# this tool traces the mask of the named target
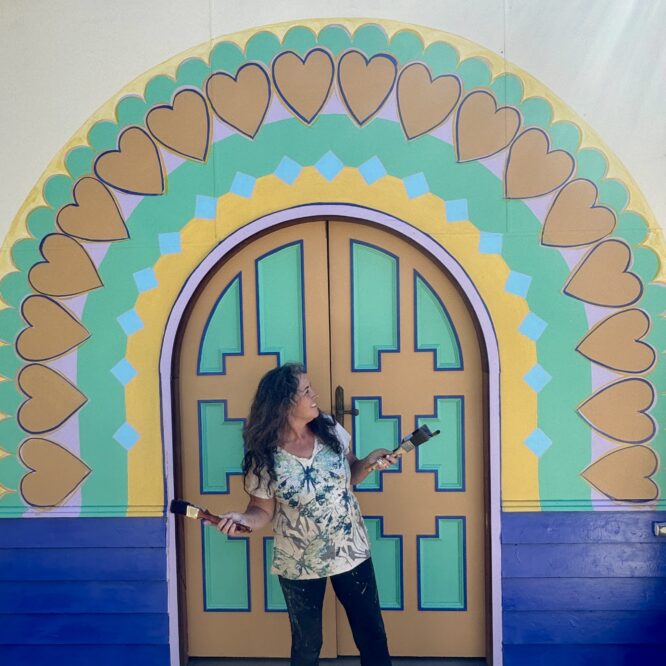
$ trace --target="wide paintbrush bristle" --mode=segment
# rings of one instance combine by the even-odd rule
[[[190,505],[189,503],[183,500],[173,499],[175,500],[171,500],[169,509],[171,513],[178,515],[187,515],[187,510]]]

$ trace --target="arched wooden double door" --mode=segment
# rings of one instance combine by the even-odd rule
[[[344,387],[346,408],[359,411],[344,418],[358,458],[377,447],[393,448],[403,435],[425,423],[443,433],[404,458],[399,468],[371,474],[356,490],[367,523],[392,655],[422,656],[484,656],[486,648],[486,591],[483,369],[480,343],[469,309],[453,283],[436,263],[407,241],[383,230],[353,221],[306,221],[273,231],[241,248],[215,270],[194,301],[182,337],[179,360],[180,482],[182,496],[215,512],[243,509],[247,500],[240,473],[243,422],[260,376],[280,362],[304,362],[323,409],[331,409],[335,387]],[[289,625],[278,580],[270,574],[271,531],[230,539],[194,521],[185,521],[182,543],[188,651],[190,656],[289,656]],[[323,657],[357,653],[344,615],[329,590],[326,603]]]

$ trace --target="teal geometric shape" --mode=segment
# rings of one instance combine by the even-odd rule
[[[201,485],[201,494],[225,494],[229,492],[229,476],[242,473],[242,460],[244,455],[242,434],[244,419],[227,418],[227,404],[226,400],[200,400],[198,404],[199,410],[199,426]]]
[[[215,304],[204,329],[200,344],[198,359],[198,374],[225,374],[225,359],[227,355],[242,355],[243,351],[242,320],[242,306],[241,277],[239,273],[223,291]]]
[[[331,151],[329,151],[317,161],[314,166],[328,181],[332,181],[337,176],[344,166],[344,163]]]
[[[418,588],[418,610],[439,611],[466,610],[466,576],[465,517],[436,517],[437,527],[435,535],[417,536]]]
[[[121,359],[111,370],[112,373],[119,382],[125,386],[137,375],[136,369],[125,359]]]
[[[545,321],[530,311],[526,316],[521,323],[518,330],[524,335],[534,341],[538,340],[546,329],[548,325]]]
[[[250,175],[241,172],[237,172],[234,177],[233,181],[230,188],[230,192],[245,198],[250,198],[252,194],[256,182],[256,178]]]
[[[460,369],[462,365],[462,353],[457,335],[448,313],[444,305],[428,283],[415,270],[414,275],[415,302],[416,312],[415,317],[416,351],[435,351],[435,366],[436,370],[453,369]]]
[[[381,610],[403,610],[403,590],[402,537],[383,534],[383,518],[379,517],[364,516],[364,520],[367,530],[371,548],[373,564],[376,576]]]
[[[482,232],[480,235],[479,248],[479,252],[485,254],[501,254],[502,250],[502,245],[503,235],[499,233]]]
[[[469,219],[468,208],[468,203],[466,199],[461,199],[457,200],[445,200],[446,219],[449,222],[467,221]]]
[[[126,335],[128,336],[143,328],[144,324],[137,312],[133,309],[132,309],[117,317],[118,322]]]
[[[525,445],[534,453],[540,458],[552,445],[552,441],[541,429],[537,428],[524,440]]]
[[[195,202],[195,218],[211,219],[215,219],[216,213],[217,199],[213,197],[201,195],[197,195]]]
[[[264,567],[265,609],[268,612],[283,612],[287,610],[286,602],[277,575],[271,573],[271,567],[273,556],[274,537],[264,537]]]
[[[386,175],[387,171],[381,161],[377,156],[374,156],[359,166],[358,168],[360,172],[367,184],[372,184]]]
[[[287,156],[284,156],[275,171],[275,175],[285,182],[290,185],[296,180],[302,169],[301,165]]]
[[[250,611],[249,543],[247,538],[229,537],[213,528],[202,525],[204,602],[204,611]]]
[[[142,293],[158,286],[158,282],[153,268],[151,267],[135,272],[133,275],[139,293]]]
[[[524,377],[525,382],[536,392],[538,393],[552,380],[552,376],[537,363]]]
[[[129,450],[140,440],[140,434],[128,423],[126,422],[114,433],[113,438],[125,448]]]
[[[527,294],[533,277],[515,271],[511,271],[505,285],[505,291],[520,296],[524,298]]]
[[[430,191],[427,180],[424,174],[420,172],[407,177],[403,178],[403,182],[409,198],[414,198],[427,193]]]
[[[159,234],[158,238],[161,255],[174,254],[179,253],[181,249],[180,233],[176,232],[172,232],[168,233],[163,233]]]

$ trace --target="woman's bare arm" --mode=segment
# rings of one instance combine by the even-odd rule
[[[252,495],[244,513],[233,512],[225,513],[220,516],[222,519],[216,528],[223,533],[234,536],[237,532],[235,523],[240,523],[250,527],[253,531],[260,530],[272,520],[275,509],[275,498],[263,499]]]

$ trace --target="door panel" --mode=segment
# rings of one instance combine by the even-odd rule
[[[482,656],[485,648],[485,612],[483,414],[481,354],[477,335],[465,302],[441,268],[411,244],[375,227],[344,221],[314,221],[277,230],[244,246],[215,270],[194,300],[182,340],[179,370],[183,497],[217,512],[243,508],[247,500],[240,475],[243,424],[259,377],[279,363],[294,360],[304,362],[324,407],[331,405],[335,386],[344,386],[346,407],[359,411],[343,423],[352,435],[352,446],[360,458],[376,447],[393,448],[402,435],[425,423],[443,433],[407,456],[394,469],[373,473],[356,488],[369,532],[384,617],[393,655]],[[276,578],[269,573],[273,542],[269,529],[249,537],[227,538],[192,521],[185,521],[186,596],[190,656],[289,656],[290,634],[282,594]],[[344,614],[329,589],[324,610],[324,657],[357,653]]]

